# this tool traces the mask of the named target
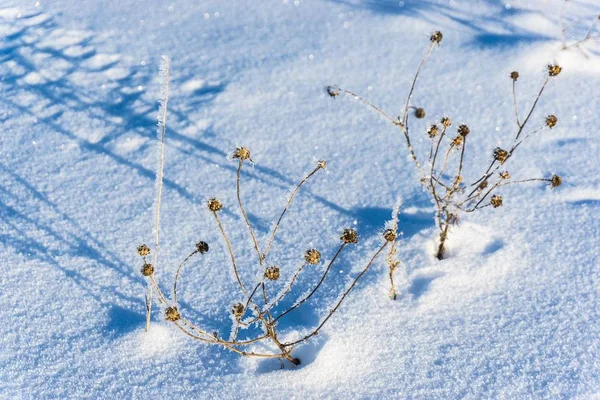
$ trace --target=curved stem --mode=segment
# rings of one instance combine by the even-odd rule
[[[244,160],[240,159],[239,164],[237,171],[237,177],[236,182],[238,203],[239,205],[245,221],[250,233],[256,252],[258,256],[260,265],[263,265],[263,260],[254,231],[251,225],[241,199],[240,182],[242,165]]]
[[[238,272],[234,254],[231,243],[218,216],[217,212],[213,211],[213,214],[217,222],[220,231],[228,249],[236,279],[240,287],[245,294],[247,294],[247,290],[242,282]]]
[[[176,308],[177,306],[177,284],[180,272],[185,263],[194,255],[199,251],[195,250],[185,258],[179,266],[176,272],[175,279],[174,277],[173,294],[173,302]]]

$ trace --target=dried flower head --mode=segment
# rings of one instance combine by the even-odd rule
[[[464,125],[460,125],[458,129],[458,132],[460,136],[465,137],[470,133],[470,130],[468,126],[463,124]]]
[[[383,232],[383,236],[386,241],[391,242],[395,241],[397,237],[397,234],[395,230],[393,229],[387,229]]]
[[[314,265],[318,264],[321,258],[321,255],[319,251],[315,249],[310,249],[305,252],[305,259],[307,263]]]
[[[446,127],[452,126],[451,125],[451,121],[449,117],[443,117],[441,120],[441,124]]]
[[[498,195],[494,195],[491,197],[490,204],[495,208],[497,208],[502,206],[503,204],[503,200],[502,196]]]
[[[251,160],[250,157],[250,152],[247,148],[243,147],[239,147],[234,151],[233,156],[234,159],[247,160]]]
[[[240,303],[236,303],[236,304],[232,306],[232,313],[237,320],[239,320],[243,315],[245,310],[244,305]]]
[[[324,160],[320,160],[319,162],[318,160],[317,166],[322,169],[326,169],[327,165],[327,162]]]
[[[463,136],[459,135],[452,140],[451,145],[455,147],[458,147],[462,145],[463,141]]]
[[[416,118],[421,119],[425,117],[426,113],[424,109],[422,108],[418,108],[415,110],[415,114]]]
[[[513,71],[510,73],[510,77],[513,81],[517,81],[519,77],[519,73],[517,71]]]
[[[504,171],[499,173],[500,179],[505,180],[511,179],[510,178],[510,173],[508,171]]]
[[[326,91],[327,89],[327,93],[330,97],[334,98],[339,95],[339,90],[337,87],[331,86],[327,86]]]
[[[177,308],[175,307],[169,307],[165,309],[165,319],[173,322],[178,320],[182,317],[181,316]]]
[[[196,244],[196,250],[201,254],[203,254],[209,251],[209,246],[206,242],[202,241],[201,241],[197,243]]]
[[[353,229],[347,228],[349,229],[345,229],[341,237],[340,238],[344,243],[349,244],[356,244],[358,241],[358,237],[357,232]]]
[[[551,129],[555,126],[556,126],[558,120],[556,116],[554,115],[550,115],[546,117],[545,124]]]
[[[548,73],[550,77],[554,77],[559,75],[561,73],[562,69],[563,68],[556,64],[551,64],[547,66],[548,70]]]
[[[555,188],[561,185],[562,183],[562,178],[559,176],[555,174],[554,174],[551,179],[551,187],[554,188]]]
[[[219,200],[215,198],[212,198],[208,200],[208,207],[210,211],[216,212],[220,211],[222,209],[223,205],[220,200]]]
[[[440,44],[443,38],[443,34],[439,31],[435,31],[430,37],[430,41],[434,43]]]
[[[154,272],[154,267],[152,264],[146,263],[142,265],[141,272],[144,277],[145,276],[151,276]]]
[[[271,266],[266,269],[264,275],[265,278],[274,281],[280,278],[280,269],[276,266]]]
[[[150,248],[145,244],[143,244],[137,247],[137,252],[140,256],[144,257],[150,254]]]
[[[501,148],[497,147],[498,148],[494,149],[493,155],[494,159],[502,164],[505,162],[508,157],[508,152],[505,150]]]
[[[437,125],[432,125],[428,128],[427,133],[430,138],[433,138],[437,136],[439,130]]]

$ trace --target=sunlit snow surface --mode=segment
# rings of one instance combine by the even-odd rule
[[[92,398],[121,399],[254,398],[591,399],[600,397],[600,178],[599,174],[600,46],[597,41],[562,51],[559,18],[562,1],[310,0],[240,1],[150,1],[0,0],[0,179],[0,399]],[[298,368],[252,359],[190,340],[161,319],[160,307],[154,307],[152,331],[144,333],[143,281],[135,248],[144,241],[151,245],[156,155],[156,120],[159,92],[158,68],[162,54],[172,58],[161,247],[157,277],[168,293],[176,267],[199,239],[210,243],[211,252],[183,272],[180,295],[182,312],[223,337],[229,334],[231,304],[240,300],[225,248],[204,201],[216,195],[227,206],[222,218],[235,245],[243,280],[250,282],[259,276],[251,243],[236,207],[235,183],[236,163],[227,158],[238,144],[250,148],[255,163],[242,174],[242,191],[251,219],[263,243],[295,183],[322,158],[329,166],[304,187],[287,215],[271,254],[287,279],[300,264],[304,250],[316,246],[327,260],[333,256],[343,227],[354,226],[362,240],[339,260],[318,296],[285,319],[280,326],[284,338],[298,338],[317,324],[381,242],[380,233],[399,195],[403,200],[398,301],[389,301],[386,265],[380,259],[318,336],[296,351],[304,363]],[[426,127],[446,115],[470,127],[465,180],[473,180],[487,165],[495,146],[508,146],[515,129],[509,72],[519,70],[519,108],[529,108],[544,78],[546,63],[559,62],[565,71],[549,85],[533,118],[537,127],[549,113],[558,115],[558,126],[522,146],[507,167],[515,178],[560,174],[565,184],[554,190],[537,184],[504,188],[504,207],[467,215],[451,232],[448,260],[436,261],[433,210],[396,127],[351,98],[329,98],[323,88],[333,83],[362,94],[395,116],[400,113],[413,75],[435,29],[445,36],[423,69],[412,103],[427,109],[426,117],[412,126],[415,149],[424,155],[429,149]],[[564,12],[568,44],[582,38],[600,7],[595,0],[572,1]],[[279,306],[287,307],[319,278],[323,265],[307,270],[293,296]]]

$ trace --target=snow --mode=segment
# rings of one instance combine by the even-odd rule
[[[600,230],[597,218],[600,204],[599,124],[600,42],[592,41],[562,51],[559,18],[562,1],[322,0],[162,2],[157,0],[110,2],[0,0],[0,118],[3,130],[0,141],[0,399],[81,398],[411,398],[600,399]],[[343,228],[356,228],[361,241],[342,255],[313,299],[281,322],[284,339],[298,338],[315,328],[381,243],[380,233],[401,196],[398,301],[389,300],[388,269],[382,256],[316,337],[295,352],[303,364],[281,370],[279,362],[251,359],[187,338],[161,318],[161,308],[154,305],[150,332],[144,332],[144,283],[135,249],[141,242],[152,246],[157,114],[161,82],[157,72],[163,54],[171,59],[160,258],[155,275],[168,294],[176,267],[200,239],[210,244],[211,251],[183,271],[179,296],[184,314],[224,337],[230,332],[230,305],[240,300],[226,250],[205,201],[216,196],[226,205],[221,218],[235,248],[243,281],[252,283],[261,274],[235,199],[236,162],[229,158],[236,146],[249,147],[255,164],[242,172],[242,197],[262,244],[294,187],[319,159],[328,165],[303,186],[289,210],[269,256],[282,270],[281,284],[292,276],[307,248],[319,248],[325,261],[334,257]],[[416,172],[398,129],[351,97],[329,98],[324,87],[335,84],[355,91],[394,115],[399,114],[413,75],[435,29],[444,32],[444,39],[422,71],[412,102],[424,107],[428,115],[414,125],[416,151],[429,151],[425,128],[446,114],[471,128],[466,163],[472,176],[485,167],[495,146],[508,145],[515,128],[509,72],[519,70],[518,95],[522,110],[532,103],[549,62],[559,62],[565,71],[550,83],[532,118],[539,124],[547,114],[557,114],[559,125],[520,147],[509,167],[514,178],[561,174],[565,183],[553,191],[541,184],[503,189],[504,207],[466,215],[451,231],[446,261],[435,260],[434,207],[418,184]],[[565,11],[568,44],[582,38],[600,9],[595,0],[572,0]],[[306,268],[282,308],[291,305],[319,279],[324,265]],[[268,288],[273,297],[281,286]]]

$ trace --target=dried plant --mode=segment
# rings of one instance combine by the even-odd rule
[[[213,216],[228,253],[240,300],[227,309],[233,318],[229,338],[225,338],[218,332],[190,321],[181,309],[178,300],[178,287],[184,266],[190,261],[207,253],[210,247],[205,241],[199,241],[179,265],[175,273],[171,299],[160,286],[156,277],[158,238],[157,231],[154,254],[146,244],[138,245],[137,252],[142,259],[141,274],[148,279],[149,293],[156,292],[157,300],[164,310],[164,318],[188,336],[201,342],[218,345],[244,356],[281,359],[282,365],[285,359],[297,366],[301,361],[293,356],[294,348],[318,334],[325,324],[340,307],[342,303],[390,242],[390,238],[397,236],[391,228],[385,231],[383,244],[376,250],[368,262],[341,295],[316,328],[296,339],[282,341],[278,326],[280,320],[310,300],[322,285],[332,269],[334,263],[348,246],[358,243],[359,237],[354,229],[345,229],[340,237],[341,243],[331,260],[327,262],[318,282],[287,309],[281,310],[276,305],[289,296],[303,270],[319,265],[322,260],[320,249],[307,249],[299,258],[300,266],[283,285],[277,285],[287,273],[278,263],[266,261],[284,217],[301,187],[318,172],[326,168],[326,161],[319,161],[314,169],[296,186],[268,237],[263,251],[242,201],[241,186],[241,172],[245,163],[252,162],[250,151],[244,147],[238,147],[233,154],[233,158],[238,164],[236,178],[237,203],[243,220],[239,229],[246,229],[252,241],[261,278],[252,284],[244,282],[239,271],[233,245],[219,216],[224,207],[223,203],[215,198],[208,199],[207,209]],[[160,221],[160,207],[162,192],[162,172],[164,164],[164,119],[166,115],[166,99],[161,104],[162,125],[160,147],[160,163],[157,175],[157,210],[155,224],[156,229]],[[146,295],[147,312],[150,313],[151,296]],[[147,258],[152,254],[154,262],[150,263]],[[270,292],[279,293],[273,297],[269,296]]]
[[[567,24],[565,20],[566,16],[567,4],[571,2],[570,0],[564,0],[560,10],[559,20],[561,31],[561,35],[562,49],[579,48],[585,43],[600,38],[600,32],[597,31],[596,27],[600,19],[600,15],[596,15],[591,18],[591,22],[585,36],[571,41],[567,40],[567,31],[578,23]]]
[[[458,222],[461,213],[470,213],[490,206],[497,208],[503,206],[503,197],[495,192],[500,188],[507,185],[531,182],[547,182],[553,188],[558,186],[563,182],[557,174],[547,178],[513,179],[507,170],[501,170],[523,142],[543,129],[552,129],[557,123],[558,119],[553,115],[549,115],[536,127],[529,129],[528,124],[548,83],[562,72],[562,68],[557,65],[548,65],[546,77],[530,108],[526,111],[524,120],[520,116],[517,102],[516,85],[520,75],[516,71],[511,73],[513,98],[516,121],[516,131],[507,149],[497,148],[493,151],[489,166],[472,183],[465,183],[463,176],[465,169],[465,153],[467,140],[471,133],[470,128],[464,124],[459,125],[455,135],[450,134],[452,122],[449,117],[444,117],[437,123],[430,125],[425,133],[431,141],[428,155],[423,156],[427,163],[423,164],[411,143],[413,132],[409,129],[411,113],[417,118],[423,118],[425,114],[424,108],[412,106],[411,101],[417,81],[423,66],[436,46],[441,43],[443,36],[439,31],[430,36],[430,43],[417,69],[411,84],[401,116],[395,118],[364,98],[348,90],[335,86],[328,87],[327,92],[332,98],[342,93],[349,95],[370,107],[400,129],[404,137],[410,155],[420,175],[420,182],[431,196],[437,208],[436,222],[440,232],[436,253],[436,257],[440,260],[444,258],[450,227]]]

